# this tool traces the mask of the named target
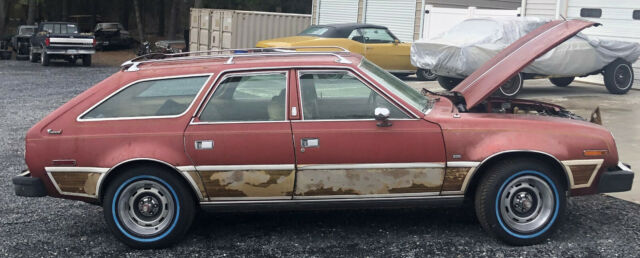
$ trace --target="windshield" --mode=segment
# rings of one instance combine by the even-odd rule
[[[430,100],[426,97],[406,84],[401,80],[364,58],[360,65],[360,67],[365,73],[373,78],[388,89],[394,94],[415,108],[425,113],[430,107]]]
[[[106,24],[102,24],[101,28],[107,30],[115,30],[120,29],[117,23],[104,23]]]
[[[20,30],[19,34],[24,35],[32,35],[34,32],[34,28],[32,27],[22,27],[24,28],[20,28]]]
[[[331,28],[327,27],[311,26],[306,29],[298,34],[300,36],[321,36],[325,34]]]

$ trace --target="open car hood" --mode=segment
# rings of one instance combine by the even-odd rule
[[[497,54],[470,75],[451,91],[458,93],[465,99],[466,108],[470,109],[486,99],[491,94],[507,81],[514,76],[537,58],[578,33],[584,29],[598,24],[593,22],[582,20],[554,20],[541,26],[519,39]]]

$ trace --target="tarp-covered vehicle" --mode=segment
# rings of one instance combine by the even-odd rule
[[[414,66],[424,69],[429,69],[439,76],[438,81],[443,88],[450,90],[472,73],[488,60],[523,36],[549,21],[547,18],[519,17],[517,18],[476,18],[465,20],[448,31],[432,39],[427,40],[422,39],[413,43],[411,50],[411,61]],[[564,87],[570,84],[574,78],[597,74],[603,74],[606,87],[611,94],[625,94],[632,86],[633,80],[633,70],[631,65],[640,55],[640,44],[627,42],[592,38],[580,33],[540,57],[503,85],[497,93],[504,96],[512,97],[518,94],[522,88],[523,79],[548,78],[555,86]]]

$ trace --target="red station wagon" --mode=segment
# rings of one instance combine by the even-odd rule
[[[27,131],[25,159],[29,170],[12,179],[18,196],[49,196],[102,204],[107,225],[122,242],[137,248],[163,247],[179,241],[188,230],[198,210],[225,210],[247,208],[300,208],[413,205],[472,200],[481,225],[486,231],[509,244],[522,245],[537,243],[548,237],[564,216],[567,197],[630,190],[634,173],[619,160],[613,135],[601,125],[588,122],[557,105],[533,101],[489,97],[497,88],[536,58],[593,23],[580,20],[549,22],[522,38],[493,58],[449,93],[417,92],[392,75],[358,55],[344,51],[326,52],[310,49],[305,52],[277,49],[252,49],[232,54],[176,56],[164,55],[162,59],[139,58],[126,62],[120,71],[69,101]]]

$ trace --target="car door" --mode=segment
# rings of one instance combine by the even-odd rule
[[[290,123],[287,117],[288,70],[278,71],[237,73],[224,74],[218,81],[212,93],[205,100],[196,116],[186,129],[184,138],[186,151],[192,160],[205,188],[210,200],[292,199],[295,166]]]
[[[365,57],[379,66],[388,71],[401,72],[412,72],[416,70],[416,68],[410,64],[410,49],[411,45],[407,43],[400,43],[387,29],[379,28],[362,28],[360,29],[365,45]]]
[[[392,100],[352,71],[344,70],[298,70],[297,75],[302,119],[292,121],[297,169],[294,199],[316,198],[379,197],[429,195],[438,195],[443,181],[444,171],[444,144],[439,126],[415,117],[397,105]],[[389,110],[391,126],[381,127],[373,117],[373,110],[381,106]]]

